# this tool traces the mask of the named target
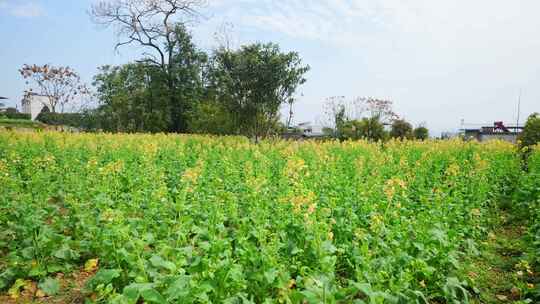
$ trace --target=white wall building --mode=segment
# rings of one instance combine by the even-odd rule
[[[307,138],[316,137],[324,137],[325,135],[323,130],[323,126],[315,125],[313,125],[309,122],[306,122],[298,124],[297,128],[301,131],[304,137],[309,137]]]
[[[46,108],[50,111],[52,108],[50,104],[49,98],[46,96],[32,93],[22,100],[22,113],[30,114],[31,120],[35,120],[40,113],[41,113],[44,108]]]

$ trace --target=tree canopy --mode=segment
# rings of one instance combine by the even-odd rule
[[[297,88],[307,80],[303,77],[310,67],[303,64],[297,52],[282,52],[278,45],[271,43],[265,44],[258,43],[243,46],[239,49],[233,51],[223,48],[216,50],[213,56],[209,70],[209,93],[229,112],[236,128],[236,133],[252,137],[256,139],[269,135],[278,123],[280,107],[294,99]]]
[[[540,113],[535,113],[529,116],[522,133],[519,137],[520,145],[522,147],[529,147],[535,145],[540,142]]]
[[[98,1],[93,5],[90,12],[94,22],[109,27],[114,27],[120,40],[116,47],[135,44],[145,49],[141,62],[156,67],[163,75],[163,83],[166,89],[170,119],[169,132],[187,132],[187,114],[194,98],[198,98],[200,91],[197,87],[200,82],[200,63],[205,57],[203,53],[197,50],[186,27],[187,22],[195,19],[200,15],[198,10],[206,2],[202,0],[154,0],[150,1],[132,0]]]
[[[413,136],[413,128],[411,124],[403,119],[398,119],[393,121],[390,133],[391,138],[404,139],[411,139]]]
[[[429,138],[429,130],[424,126],[419,126],[413,130],[413,137],[418,140],[425,140]]]

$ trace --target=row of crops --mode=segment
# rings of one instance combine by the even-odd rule
[[[512,145],[499,142],[483,144],[454,141],[424,142],[390,142],[383,145],[364,142],[299,143],[278,141],[253,144],[245,139],[163,135],[74,135],[55,133],[28,133],[2,132],[0,138],[0,290],[15,293],[27,282],[39,282],[47,294],[59,292],[55,281],[59,275],[94,269],[93,275],[84,285],[94,302],[135,303],[142,300],[149,303],[462,303],[468,300],[471,288],[460,274],[462,257],[473,254],[497,218],[497,205],[502,196],[510,196],[521,173],[520,158]],[[540,156],[538,152],[531,163],[527,196],[539,192]],[[540,244],[540,227],[536,227],[536,245]],[[540,218],[537,199],[536,216]]]
[[[527,240],[530,245],[529,259],[536,265],[540,265],[540,144],[530,153],[526,165],[526,173],[521,176],[518,190],[516,191],[514,200],[516,203],[515,210],[522,216],[528,219],[529,224],[528,231]],[[540,299],[540,285],[535,292],[537,298]]]

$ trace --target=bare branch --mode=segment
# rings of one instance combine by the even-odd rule
[[[117,43],[115,47],[116,50],[120,47],[134,43],[137,43],[152,50],[156,55],[150,56],[149,62],[158,63],[165,70],[172,57],[172,53],[177,43],[174,33],[175,28],[179,24],[184,24],[202,17],[198,10],[206,4],[208,0],[109,0],[107,1],[101,1],[91,7],[90,14],[94,23],[108,27],[115,27],[118,38],[126,38],[121,42]],[[149,56],[148,51],[142,55]]]
[[[79,75],[69,67],[56,67],[48,65],[39,66],[37,65],[29,65],[25,64],[19,71],[22,77],[27,80],[27,84],[30,84],[30,80],[37,88],[36,92],[32,87],[25,91],[25,98],[28,98],[30,94],[37,92],[42,95],[48,97],[51,112],[56,112],[59,106],[63,110],[65,106],[71,103],[79,96],[87,94],[89,91],[85,84],[82,83]]]

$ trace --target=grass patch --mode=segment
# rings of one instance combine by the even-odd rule
[[[501,212],[500,224],[492,231],[481,245],[478,256],[469,258],[464,269],[464,275],[469,279],[469,285],[474,287],[474,296],[471,303],[537,303],[529,297],[530,292],[536,287],[536,278],[527,260],[526,254],[528,245],[525,239],[526,229],[525,223],[514,218],[505,212]]]

